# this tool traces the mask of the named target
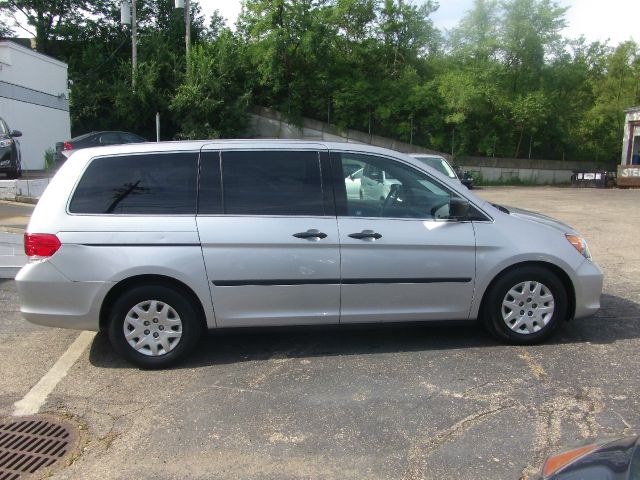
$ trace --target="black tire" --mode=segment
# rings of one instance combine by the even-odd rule
[[[193,304],[193,300],[180,291],[164,285],[141,285],[124,292],[115,302],[110,311],[108,332],[110,341],[116,351],[130,362],[139,367],[147,369],[155,369],[168,367],[177,364],[193,351],[202,335],[204,324],[200,311]],[[136,350],[128,343],[124,332],[126,315],[137,305],[148,300],[155,300],[162,304],[169,305],[177,314],[181,322],[182,335],[173,347],[166,353],[159,352],[156,356],[145,355]],[[150,328],[159,328],[156,324]]]
[[[554,332],[562,320],[566,319],[568,307],[567,292],[561,280],[550,270],[541,266],[532,265],[514,269],[507,272],[497,279],[486,293],[481,314],[481,318],[484,326],[488,331],[500,339],[513,344],[526,345],[539,343],[549,338]],[[551,316],[543,326],[542,316],[535,310],[539,307],[543,308],[546,305],[527,304],[528,297],[523,299],[524,305],[521,307],[518,299],[518,308],[524,308],[514,315],[516,316],[525,311],[525,316],[529,316],[529,311],[533,312],[533,319],[540,319],[537,325],[540,330],[528,334],[525,329],[521,333],[509,327],[503,317],[502,304],[511,289],[527,281],[537,282],[545,287],[553,297],[554,308]],[[514,319],[514,329],[516,324]]]
[[[19,176],[19,171],[17,170],[9,170],[11,171],[7,171],[6,176],[7,179],[17,179]]]

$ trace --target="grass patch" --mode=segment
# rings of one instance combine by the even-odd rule
[[[45,151],[44,155],[45,165],[45,169],[46,171],[50,171],[54,169],[55,168],[54,153],[55,153],[54,149],[50,148],[49,148]]]

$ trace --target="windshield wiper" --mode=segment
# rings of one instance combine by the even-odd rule
[[[490,204],[502,212],[508,214],[510,214],[510,212],[506,207],[494,203]]]

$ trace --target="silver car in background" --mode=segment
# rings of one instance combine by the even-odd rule
[[[16,277],[23,317],[34,323],[56,327],[107,331],[114,348],[130,361],[145,368],[165,367],[187,356],[205,330],[242,327],[479,319],[490,332],[509,343],[532,344],[548,338],[562,321],[591,315],[598,310],[604,274],[592,260],[586,243],[573,228],[539,214],[497,207],[478,198],[461,185],[414,158],[390,150],[355,144],[247,140],[158,143],[95,148],[78,151],[60,168],[35,209],[25,235],[25,250],[30,259]],[[353,195],[352,174],[360,170],[359,176],[362,195]]]
[[[409,155],[419,160],[423,163],[433,168],[442,174],[450,178],[451,179],[462,183],[462,179],[458,175],[451,164],[443,157],[438,155],[429,154],[425,154],[416,153]]]

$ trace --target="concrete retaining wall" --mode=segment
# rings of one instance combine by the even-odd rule
[[[465,169],[482,176],[483,181],[495,183],[508,183],[517,180],[529,183],[540,184],[570,183],[573,172],[578,171],[592,171],[601,170],[595,162],[585,162],[563,161],[481,157],[460,157],[456,159],[456,163],[462,165]]]
[[[39,198],[44,191],[50,180],[49,178],[41,178],[39,179],[0,180],[0,200],[9,200],[16,201],[19,197],[34,198]]]
[[[253,138],[271,138],[316,140],[330,142],[340,142],[368,144],[405,153],[429,153],[441,155],[449,159],[452,157],[445,153],[395,140],[350,129],[343,131],[323,122],[305,118],[301,127],[294,126],[286,122],[280,114],[270,109],[260,108],[250,116],[249,136]]]
[[[474,173],[482,176],[483,181],[497,183],[519,181],[537,184],[569,183],[574,171],[590,171],[597,170],[597,164],[586,162],[581,162],[503,158],[469,157],[460,157],[453,159],[449,154],[395,140],[350,129],[342,131],[323,122],[304,118],[301,128],[287,123],[279,113],[270,109],[259,108],[251,115],[249,137],[257,138],[305,139],[332,142],[360,143],[373,145],[405,153],[428,153],[440,155]]]

